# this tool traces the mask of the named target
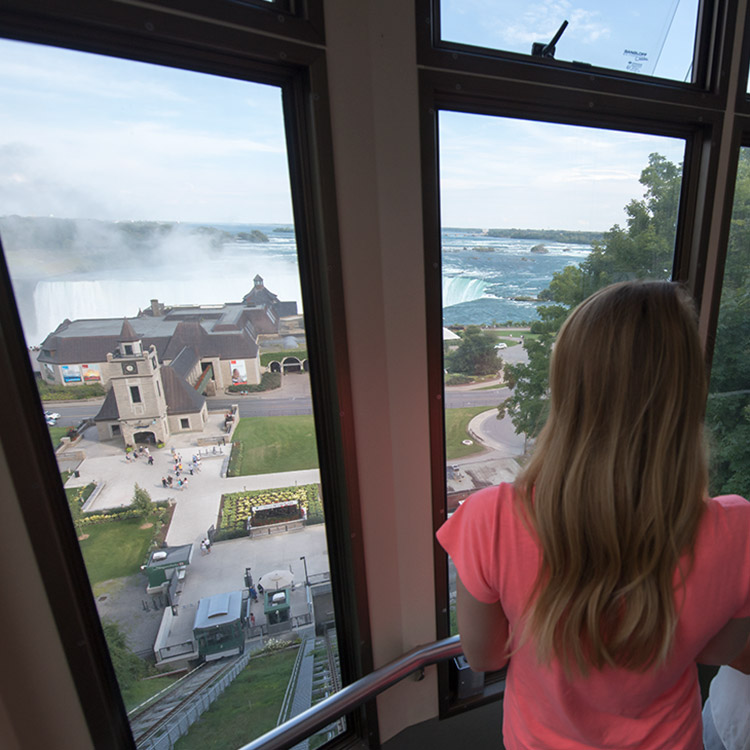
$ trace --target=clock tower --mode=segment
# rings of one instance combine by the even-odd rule
[[[129,321],[125,318],[115,352],[107,354],[106,373],[112,389],[106,400],[114,399],[118,419],[119,432],[127,445],[133,445],[137,442],[166,442],[169,436],[166,401],[160,366],[155,346],[144,349],[142,340]]]

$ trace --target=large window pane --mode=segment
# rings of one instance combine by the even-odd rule
[[[581,0],[575,4],[559,2],[535,2],[521,3],[505,0],[489,3],[484,0],[440,0],[441,33],[443,40],[531,55],[533,43],[549,44],[565,20],[569,24],[552,51],[556,60],[582,63],[611,69],[684,81],[691,80],[698,0],[636,0],[626,3],[604,2],[600,0]]]
[[[0,115],[0,232],[69,507],[136,740],[166,730],[150,707],[183,692],[174,724],[185,724],[180,712],[219,695],[179,744],[184,748],[206,746],[205,736],[225,738],[228,747],[247,742],[337,689],[341,683],[308,373],[308,356],[298,270],[280,90],[274,87],[2,40],[0,54],[3,106]],[[317,745],[343,728],[341,722],[316,736]],[[222,693],[214,687],[220,681],[230,683]]]
[[[685,144],[680,140],[641,134],[441,111],[439,123],[441,187],[442,256],[447,512],[451,513],[472,491],[504,481],[513,481],[546,416],[548,360],[554,338],[569,310],[598,288],[612,282],[634,278],[667,278],[671,275]],[[449,591],[454,602],[455,573],[451,565]]]
[[[706,422],[708,428],[712,460],[712,494],[746,494],[750,472],[750,334],[747,323],[750,312],[750,208],[750,148],[744,147],[740,152],[731,227],[729,239],[707,407]]]

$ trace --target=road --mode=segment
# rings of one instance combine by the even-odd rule
[[[307,396],[284,398],[260,398],[252,396],[241,396],[232,398],[208,398],[209,411],[227,410],[233,402],[239,405],[240,417],[274,416],[312,414],[311,398]],[[511,393],[507,388],[486,390],[462,391],[453,390],[446,393],[446,408],[455,408],[481,406],[495,407]],[[101,406],[101,401],[82,401],[78,402],[49,402],[45,404],[45,409],[61,414],[58,426],[74,426],[83,419],[96,416]]]

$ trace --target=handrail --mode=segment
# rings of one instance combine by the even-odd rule
[[[373,698],[397,682],[426,666],[455,657],[461,654],[460,636],[455,636],[417,647],[391,662],[363,677],[253,741],[243,746],[238,750],[284,750],[294,745],[365,702]]]

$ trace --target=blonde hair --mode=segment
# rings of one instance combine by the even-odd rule
[[[692,300],[678,285],[668,282],[625,282],[602,289],[579,305],[562,326],[553,350],[550,371],[550,413],[530,461],[516,483],[518,497],[541,545],[541,567],[528,608],[523,638],[533,637],[542,663],[558,658],[569,676],[573,664],[585,675],[590,667],[618,666],[638,672],[665,662],[677,623],[673,580],[681,555],[692,552],[707,490],[707,469],[702,430],[706,377]]]

